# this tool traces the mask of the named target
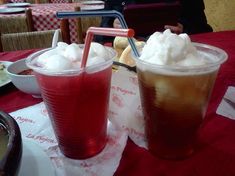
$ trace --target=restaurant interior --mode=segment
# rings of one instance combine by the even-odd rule
[[[198,7],[191,7],[192,11],[187,9],[183,10],[183,2],[194,4],[194,0],[190,1],[178,0],[174,1],[128,4],[128,0],[114,0],[111,8],[106,5],[113,0],[0,0],[0,176],[16,175],[21,176],[29,175],[72,176],[80,175],[89,176],[143,176],[210,176],[235,176],[235,31],[235,22],[234,17],[235,1],[200,0],[208,29],[202,30],[197,22],[200,16],[193,16],[186,20],[181,16],[186,12],[192,15]],[[119,5],[122,10],[113,8]]]

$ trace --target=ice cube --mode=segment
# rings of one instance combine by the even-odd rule
[[[162,79],[157,79],[155,83],[155,94],[156,92],[155,99],[155,105],[160,106],[162,106],[168,103],[169,103],[169,101],[175,102],[179,101],[180,94],[177,90],[177,89],[173,87],[172,83],[166,80]]]
[[[71,61],[76,61],[81,60],[82,54],[82,50],[79,46],[78,44],[73,43],[71,44],[66,47],[66,48],[64,52],[64,56]]]
[[[97,64],[104,62],[105,62],[105,59],[101,57],[97,56],[94,57],[90,58],[89,58],[87,62],[87,66],[89,66]]]
[[[56,49],[52,49],[50,50],[46,52],[45,52],[39,56],[37,60],[37,64],[38,64],[43,67],[47,61],[49,57],[51,57],[53,55],[57,54],[57,50]]]
[[[71,62],[63,56],[61,55],[56,54],[54,55],[53,55],[48,58],[46,63],[45,64],[44,68],[49,70],[56,71],[60,71],[68,69],[72,68],[71,67]]]
[[[89,53],[88,58],[90,58],[98,56],[103,58],[107,58],[108,57],[108,53],[104,46],[98,43],[94,42],[91,43],[91,44]]]

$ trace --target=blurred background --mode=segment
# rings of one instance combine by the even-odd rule
[[[204,0],[206,10],[205,11],[207,18],[208,22],[212,27],[214,31],[230,30],[234,30],[235,28],[235,10],[234,12],[235,6],[235,1],[233,0]]]

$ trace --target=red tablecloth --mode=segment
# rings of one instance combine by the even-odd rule
[[[229,57],[226,63],[223,64],[219,72],[211,98],[205,120],[203,125],[199,132],[199,138],[200,142],[194,155],[189,158],[184,160],[174,161],[160,159],[153,156],[146,150],[137,146],[129,139],[126,146],[119,166],[115,174],[118,176],[140,176],[157,176],[155,175],[164,176],[235,176],[235,121],[216,114],[216,110],[228,86],[235,86],[235,31],[227,31],[223,32],[219,32],[195,35],[191,36],[192,41],[210,44],[222,48],[227,52]],[[11,84],[0,88],[0,109],[9,112],[31,105],[35,104],[41,101],[41,99],[36,99],[19,91]],[[16,52],[0,53],[0,60],[4,60],[13,61],[25,57],[35,50],[31,50],[29,51],[20,51]]]
[[[80,6],[80,3],[52,3],[48,4],[31,4],[31,5],[26,8],[28,8],[32,9],[32,13],[33,23],[35,30],[39,31],[55,29],[59,29],[60,27],[60,19],[56,18],[56,12],[63,11],[74,11],[74,9],[76,6]],[[77,42],[78,40],[77,36],[75,19],[69,19],[69,26],[70,32],[71,42]],[[20,13],[16,14],[0,14],[0,16],[17,16],[24,15],[23,13]],[[2,5],[1,8],[4,8],[4,5]]]

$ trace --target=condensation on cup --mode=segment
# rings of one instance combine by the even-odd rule
[[[227,60],[227,54],[221,49],[208,45],[196,43],[191,43],[190,38],[185,34],[176,35],[167,30],[162,33],[158,32],[154,33],[148,40],[139,58],[135,58],[136,62],[141,100],[145,122],[145,129],[148,148],[151,153],[159,157],[169,159],[181,159],[190,156],[195,150],[195,144],[197,141],[197,132],[201,125],[206,112],[208,103],[220,65]]]

